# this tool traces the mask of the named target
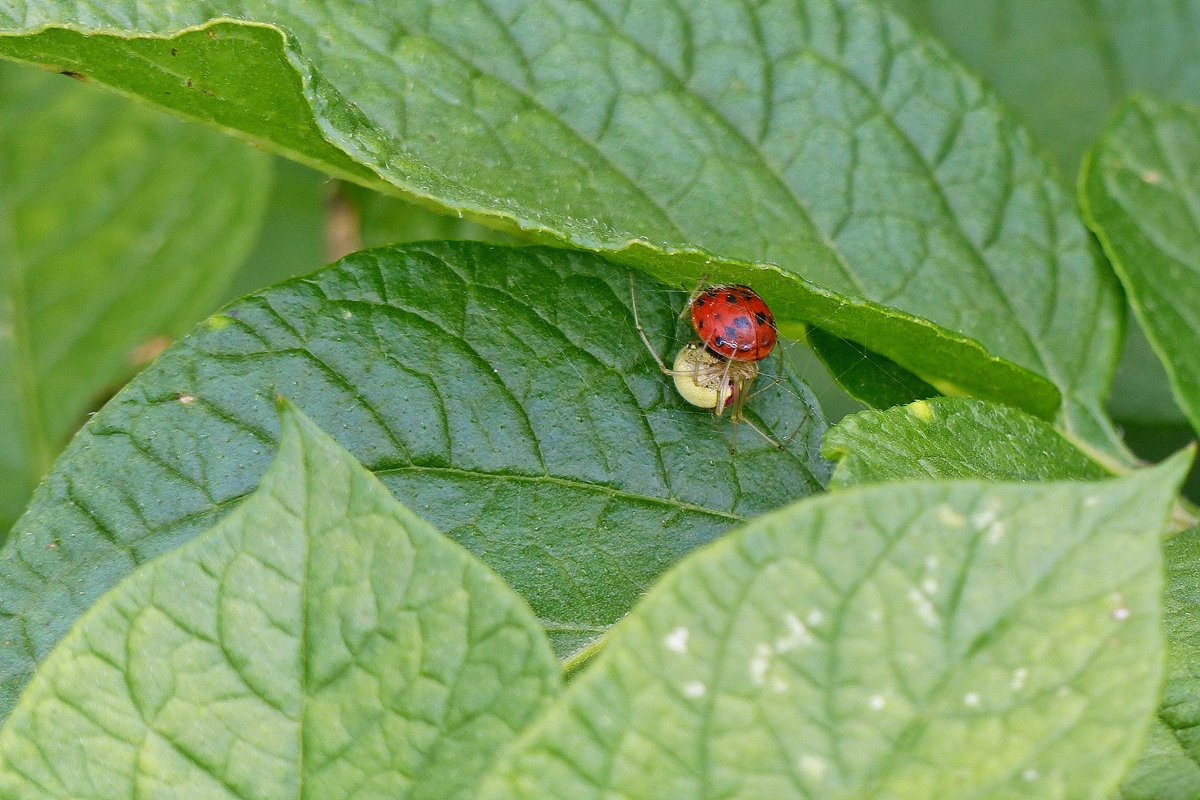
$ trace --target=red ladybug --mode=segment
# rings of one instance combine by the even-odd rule
[[[760,296],[748,287],[740,285],[724,285],[709,288],[699,292],[691,301],[690,307],[693,326],[703,342],[712,352],[733,360],[754,362],[766,358],[775,346],[777,339],[776,325],[772,313]]]

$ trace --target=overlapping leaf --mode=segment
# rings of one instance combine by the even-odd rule
[[[1180,407],[1185,411],[1195,430],[1200,431],[1200,107],[1166,106],[1144,98],[1131,100],[1121,108],[1103,137],[1086,159],[1080,189],[1085,212],[1123,283],[1139,322],[1163,363]]]
[[[306,279],[285,283],[233,305],[165,354],[86,425],[43,485],[0,559],[0,661],[0,709],[9,710],[33,668],[99,594],[137,566],[206,530],[255,487],[273,455],[279,428],[272,398],[281,393],[293,399],[383,481],[399,500],[483,559],[525,596],[548,628],[560,653],[569,653],[619,619],[665,567],[741,520],[820,489],[829,468],[817,453],[824,426],[809,390],[790,373],[760,382],[748,408],[782,440],[796,433],[786,453],[744,431],[735,457],[707,413],[685,405],[638,338],[630,310],[630,273],[591,255],[548,249],[513,249],[469,243],[444,243],[364,251]],[[647,280],[638,300],[651,340],[667,356],[690,334],[676,317],[685,295],[665,293]]]
[[[560,684],[560,668],[532,612],[496,575],[397,502],[371,474],[294,408],[284,407],[279,454],[256,491],[234,514],[190,543],[141,568],[103,597],[50,655],[0,734],[0,796],[108,800],[115,797],[276,798],[422,797],[464,800],[497,751],[528,723]]]
[[[94,403],[216,307],[227,282],[255,241],[270,180],[270,159],[229,138],[179,122],[64,78],[9,64],[0,69],[0,538],[9,530],[35,486]]]
[[[385,183],[426,202],[579,246],[608,250],[679,285],[705,274],[754,284],[783,321],[808,321],[881,354],[928,381],[1052,416],[1059,400],[1052,386],[1012,364],[1051,380],[1066,398],[1065,426],[1100,448],[1112,438],[1100,409],[1118,344],[1120,308],[1116,289],[1088,252],[1085,232],[1043,160],[987,91],[934,44],[915,36],[900,19],[863,0],[811,0],[750,6],[730,0],[625,5],[574,0],[527,0],[502,6],[473,0],[383,6],[267,0],[237,5],[34,0],[7,15],[0,53],[76,71],[200,118],[242,131],[275,148],[365,183]]]
[[[806,501],[766,516],[688,558],[665,578],[612,633],[594,664],[504,752],[480,793],[481,800],[761,798],[932,798],[1107,797],[1138,752],[1155,705],[1163,667],[1160,599],[1163,577],[1159,539],[1188,459],[1179,457],[1169,465],[1105,483],[1022,484],[909,482],[856,489]]]
[[[883,411],[867,411],[851,415],[825,434],[823,455],[839,462],[830,486],[841,488],[861,484],[920,478],[945,479],[972,478],[1001,481],[1099,480],[1110,474],[1046,423],[1014,409],[965,398],[937,398]]]

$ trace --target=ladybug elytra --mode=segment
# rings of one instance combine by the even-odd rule
[[[760,361],[768,356],[777,342],[776,326],[772,313],[758,294],[748,287],[740,285],[726,285],[708,288],[696,294],[690,305],[692,323],[699,337],[710,350],[723,357],[738,361]]]

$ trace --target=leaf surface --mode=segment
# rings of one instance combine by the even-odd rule
[[[813,396],[791,372],[760,382],[747,407],[761,424],[792,445],[782,453],[743,428],[736,457],[727,452],[728,421],[719,429],[708,413],[684,404],[638,337],[630,308],[630,273],[591,255],[544,248],[514,249],[470,243],[430,243],[360,252],[321,272],[277,286],[230,306],[170,350],[95,416],[60,459],[0,557],[0,642],[0,711],[11,707],[33,668],[99,594],[141,564],[206,530],[251,492],[272,459],[279,430],[273,397],[286,393],[381,479],[396,497],[494,568],[529,601],[564,656],[592,639],[623,615],[660,573],[687,552],[745,519],[821,489],[830,467],[817,453],[824,426]],[[641,281],[638,306],[652,342],[668,356],[692,335],[677,318],[686,296]]]
[[[1001,484],[974,482],[914,482],[859,488],[805,501],[760,518],[683,561],[613,631],[599,657],[505,753],[484,782],[480,800],[628,798],[858,798],[871,797],[1107,797],[1138,751],[1155,706],[1162,669],[1160,535],[1188,460],[1180,457],[1166,467],[1103,483]]]
[[[1014,409],[967,398],[934,398],[883,411],[865,411],[847,417],[825,434],[823,455],[838,462],[830,488],[917,478],[952,479],[969,478],[1002,481],[1095,480],[1110,476],[1108,472],[1067,440],[1049,424]]]
[[[32,490],[90,409],[178,336],[212,311],[257,235],[271,174],[269,158],[212,131],[179,122],[64,78],[6,63],[0,67],[0,535],[6,533],[27,502]]]
[[[734,0],[623,4],[559,0],[524,0],[514,3],[407,3],[399,7],[256,0],[233,9],[216,3],[95,5],[36,0],[7,16],[0,53],[82,72],[102,82],[234,130],[350,179],[388,186],[436,206],[557,241],[611,253],[675,285],[693,285],[699,275],[754,285],[782,322],[808,322],[877,352],[932,383],[1022,407],[1050,419],[1065,396],[1064,425],[1100,448],[1114,438],[1100,408],[1119,343],[1120,311],[1117,288],[1089,253],[1086,233],[1047,164],[987,90],[935,44],[913,34],[899,18],[863,0],[811,0],[748,6]]]
[[[870,407],[887,408],[938,395],[937,389],[893,362],[850,341],[837,337],[818,328],[809,328],[804,340],[821,360],[837,383],[852,397]]]
[[[0,733],[0,791],[5,797],[107,800],[123,797],[258,798],[465,798],[498,749],[529,721],[560,685],[560,668],[532,612],[500,578],[391,497],[378,480],[292,406],[284,406],[279,454],[253,495],[232,515],[194,541],[138,569],[100,599],[52,652]]]
[[[1200,431],[1200,107],[1168,106],[1146,98],[1135,98],[1123,105],[1095,149],[1087,157],[1081,179],[1081,201],[1088,219],[1121,279],[1138,320],[1166,369],[1176,399],[1196,431]]]
[[[985,75],[1001,95],[1025,118],[1041,142],[1057,157],[1062,175],[1069,179],[1077,174],[1081,155],[1097,138],[1115,106],[1131,92],[1142,91],[1181,101],[1200,102],[1200,3],[1195,0],[1114,0],[1107,2],[1081,2],[1066,0],[889,0],[890,4],[949,44],[968,64]]]

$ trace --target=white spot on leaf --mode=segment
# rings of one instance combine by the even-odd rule
[[[823,622],[824,618],[823,612],[819,609],[814,608],[809,614],[807,618],[808,624],[811,626],[815,626],[819,625]]]
[[[1001,521],[996,521],[990,527],[987,534],[987,542],[990,544],[997,544],[1004,537],[1006,530],[1004,523]]]
[[[762,685],[770,665],[771,653],[771,647],[765,643],[760,643],[756,648],[755,657],[750,661],[749,668],[750,674],[752,681],[755,685]]]
[[[881,695],[876,695],[870,696],[869,703],[870,708],[877,711],[884,709],[886,705],[886,699]]]
[[[828,768],[825,760],[819,757],[811,755],[806,755],[800,758],[800,768],[810,780],[818,781],[822,780]]]
[[[969,707],[977,707],[980,702],[980,697],[978,693],[974,692],[970,692],[965,695],[964,694],[963,703]]]
[[[944,524],[950,527],[958,529],[964,527],[966,523],[966,519],[957,511],[947,505],[939,505],[936,512],[938,519]]]
[[[912,603],[919,618],[924,622],[931,627],[938,626],[940,619],[938,613],[928,598],[917,589],[913,588],[909,594],[909,599]]]
[[[690,633],[689,629],[681,626],[674,629],[664,638],[664,644],[668,649],[681,654],[686,652]]]
[[[1027,782],[1031,782],[1035,781],[1039,778],[1039,774],[1037,770],[1033,769],[1026,769],[1022,774],[1023,779]]]
[[[1011,688],[1016,691],[1022,689],[1028,676],[1028,668],[1020,667],[1014,670],[1010,684]]]
[[[693,681],[685,684],[682,690],[684,695],[689,698],[696,699],[704,696],[706,692],[706,686],[701,682],[697,681]]]
[[[777,640],[775,644],[776,651],[782,653],[812,644],[814,640],[804,623],[792,613],[787,613],[783,619],[785,624],[789,629],[787,635]]]

